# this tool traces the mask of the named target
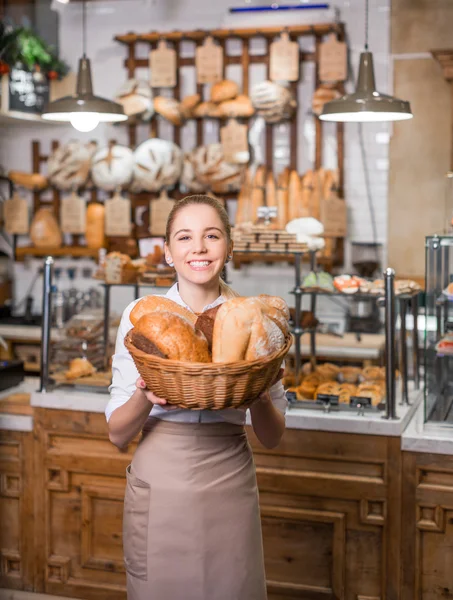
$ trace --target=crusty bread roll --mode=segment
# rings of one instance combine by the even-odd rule
[[[105,209],[104,204],[97,202],[90,202],[87,207],[86,212],[86,228],[85,235],[87,247],[93,249],[99,249],[106,246],[105,235]]]
[[[239,88],[236,82],[229,80],[223,80],[212,85],[211,90],[210,98],[212,102],[218,103],[236,98],[239,92]]]
[[[174,98],[169,98],[161,96],[156,96],[154,99],[154,110],[163,117],[168,120],[173,124],[178,126],[182,124],[182,116],[179,102]]]
[[[232,100],[228,100],[221,102],[218,108],[221,117],[225,117],[234,118],[239,117],[251,117],[254,113],[254,108],[249,97],[244,95],[239,95],[238,97]]]
[[[182,115],[184,119],[192,118],[194,108],[199,104],[201,99],[199,94],[194,94],[185,97],[180,103],[180,110]]]
[[[212,351],[212,361],[219,363],[227,363],[245,360],[254,360],[271,354],[281,349],[285,341],[287,329],[286,318],[281,311],[270,305],[270,300],[265,300],[258,297],[234,298],[222,304],[218,311],[214,324]]]
[[[208,347],[211,352],[212,348],[214,325],[216,316],[219,309],[220,305],[215,307],[207,310],[198,316],[197,320],[195,324],[195,331],[201,331],[207,339],[208,343]]]
[[[218,105],[214,103],[209,101],[205,101],[198,104],[193,108],[192,112],[193,116],[198,118],[209,117],[216,118],[222,116]]]
[[[194,325],[198,317],[193,313],[175,302],[165,297],[161,296],[150,295],[143,298],[135,305],[130,314],[130,321],[135,326],[138,322],[140,318],[146,314],[165,311],[182,316]]]
[[[187,362],[199,362],[206,363],[211,361],[207,340],[201,331],[196,332],[191,322],[185,318],[177,314],[164,311],[145,314],[138,320],[131,335],[132,339],[137,334],[150,340],[160,354],[169,359]]]

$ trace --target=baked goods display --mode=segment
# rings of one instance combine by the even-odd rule
[[[69,370],[65,371],[64,375],[67,380],[72,380],[91,375],[97,370],[86,358],[76,358],[70,361]]]
[[[92,142],[85,144],[79,141],[73,140],[59,147],[50,154],[47,163],[48,178],[53,185],[60,190],[69,190],[85,186],[88,182],[90,171],[92,158],[97,148],[97,144]]]
[[[296,400],[306,402],[321,400],[331,400],[336,401],[340,404],[350,404],[351,399],[360,402],[360,398],[369,400],[372,407],[381,406],[385,399],[385,380],[386,374],[385,367],[371,366],[362,368],[353,366],[339,366],[328,362],[317,365],[314,371],[311,363],[307,362],[302,367],[298,379],[288,368],[284,374],[283,383],[288,392],[292,392]],[[397,370],[395,374],[397,380],[401,379],[400,374]]]
[[[238,407],[255,399],[275,382],[283,359],[291,345],[288,323],[289,311],[287,305],[281,298],[262,295],[255,297],[237,297],[226,301],[215,310],[197,315],[167,298],[158,296],[148,296],[140,300],[132,309],[130,319],[133,326],[126,336],[125,344],[149,389],[169,402],[187,408],[208,408],[219,409],[229,406]]]
[[[111,284],[134,283],[137,278],[137,274],[138,270],[129,256],[118,252],[111,252],[106,255],[104,271],[104,279],[106,283]]]
[[[175,98],[170,98],[162,96],[156,96],[154,99],[154,108],[155,112],[159,114],[173,124],[178,126],[182,124],[183,117],[181,109],[180,104]]]

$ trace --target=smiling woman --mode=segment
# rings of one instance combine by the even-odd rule
[[[190,294],[204,292],[199,297],[199,301],[194,299],[198,307],[193,307],[196,312],[201,312],[205,304],[205,294],[208,294],[209,301],[213,301],[218,297],[220,285],[220,292],[227,299],[238,295],[219,278],[225,263],[232,259],[233,243],[231,239],[231,228],[226,211],[218,201],[208,196],[202,195],[193,195],[186,198],[174,205],[168,219],[166,231],[165,254],[168,263],[173,263],[178,274],[178,283],[181,294],[186,291]]]

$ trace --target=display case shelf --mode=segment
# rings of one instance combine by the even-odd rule
[[[15,257],[16,261],[21,262],[27,257],[43,257],[47,256],[58,257],[89,258],[97,259],[98,255],[98,250],[89,248],[82,246],[65,246],[58,248],[39,248],[31,246],[27,246],[23,247],[17,247],[15,250]]]

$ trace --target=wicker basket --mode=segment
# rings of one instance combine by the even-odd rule
[[[189,409],[209,409],[218,410],[231,407],[236,408],[247,405],[272,385],[278,374],[282,363],[292,344],[292,339],[289,335],[283,348],[273,355],[253,361],[241,361],[234,363],[190,363],[160,358],[143,352],[135,347],[127,334],[124,344],[130,353],[141,376],[150,390],[158,396],[166,399],[169,404]]]

